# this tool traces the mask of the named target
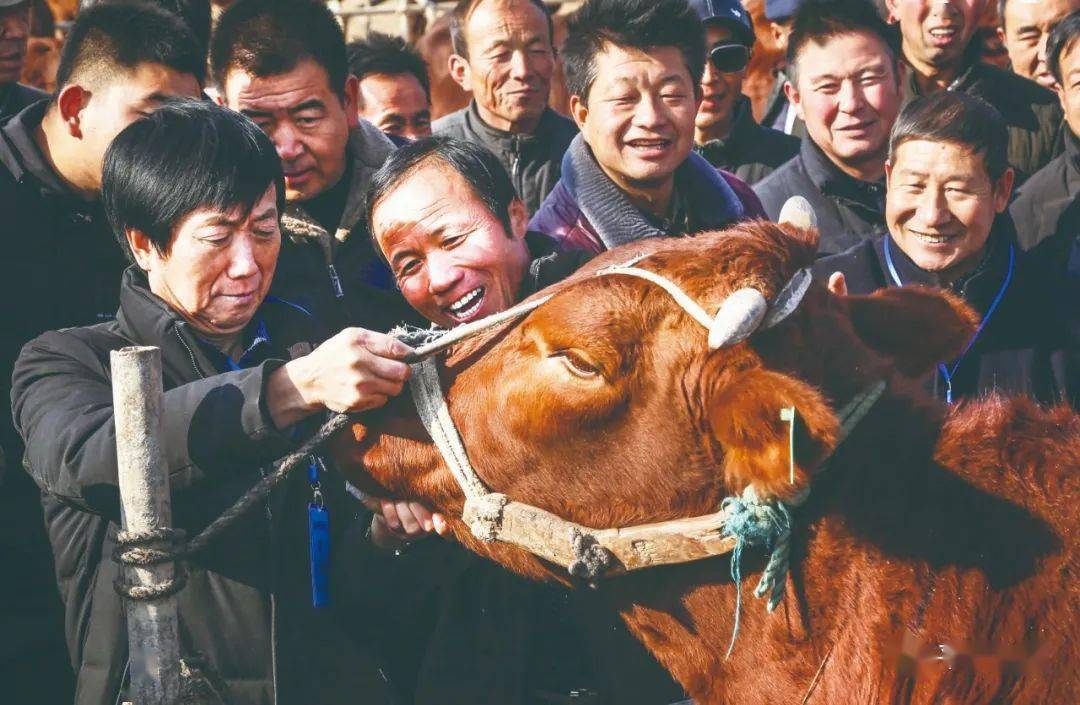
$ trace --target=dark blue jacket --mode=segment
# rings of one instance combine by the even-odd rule
[[[1080,280],[1051,274],[1045,264],[1024,255],[1016,247],[1012,279],[996,311],[952,375],[953,400],[997,391],[1008,394],[1025,393],[1044,404],[1066,399],[1076,408],[1080,408],[1080,306]],[[888,235],[860,244],[840,254],[819,260],[813,268],[814,275],[824,281],[837,270],[845,275],[849,294],[864,294],[895,285],[889,273],[885,252],[886,237],[895,270],[904,284],[943,286],[937,275],[918,268]],[[991,237],[989,250],[976,270],[950,287],[983,318],[1003,285],[1009,266],[1011,240],[1002,224]],[[927,382],[935,395],[944,399],[947,381],[939,371]],[[954,360],[944,363],[950,371],[958,362]],[[914,329],[907,333],[916,337],[921,333]]]

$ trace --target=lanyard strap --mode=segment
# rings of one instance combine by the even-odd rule
[[[1015,265],[1015,244],[1009,243],[1009,261],[1008,268],[1000,288],[979,324],[976,330],[953,365],[951,369],[943,363],[939,363],[938,368],[946,382],[946,402],[952,405],[952,379],[964,358],[978,338],[1003,299],[1012,279]],[[896,286],[904,285],[897,271],[892,257],[890,245],[891,237],[886,235],[884,241],[884,254],[890,277]]]

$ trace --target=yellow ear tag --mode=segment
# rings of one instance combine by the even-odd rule
[[[789,452],[790,474],[790,483],[794,485],[795,463],[795,432],[796,408],[793,406],[780,409],[780,420],[789,423]]]

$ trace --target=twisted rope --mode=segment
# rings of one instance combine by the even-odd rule
[[[261,501],[297,467],[301,466],[310,454],[350,422],[350,414],[339,413],[334,415],[306,442],[298,449],[275,462],[270,472],[193,539],[185,544],[183,531],[178,529],[160,528],[144,532],[122,532],[118,534],[114,560],[126,566],[144,567],[169,562],[177,563],[175,578],[155,585],[138,585],[125,582],[118,578],[114,583],[114,589],[125,598],[138,601],[156,600],[175,594],[185,585],[187,576],[181,559],[198,553],[236,521],[242,514]]]

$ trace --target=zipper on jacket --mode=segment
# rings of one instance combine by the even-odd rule
[[[334,292],[335,298],[339,299],[343,298],[343,291],[339,276],[333,263],[329,262],[327,266],[331,284]]]
[[[194,370],[200,379],[205,379],[205,376],[199,368],[192,350],[185,340],[183,339],[178,326],[174,326],[173,330],[176,336],[188,353],[190,361]]]
[[[525,197],[522,189],[520,169],[522,148],[520,136],[516,135],[511,138],[511,152],[512,156],[511,173],[512,183],[519,197],[523,199]]]

